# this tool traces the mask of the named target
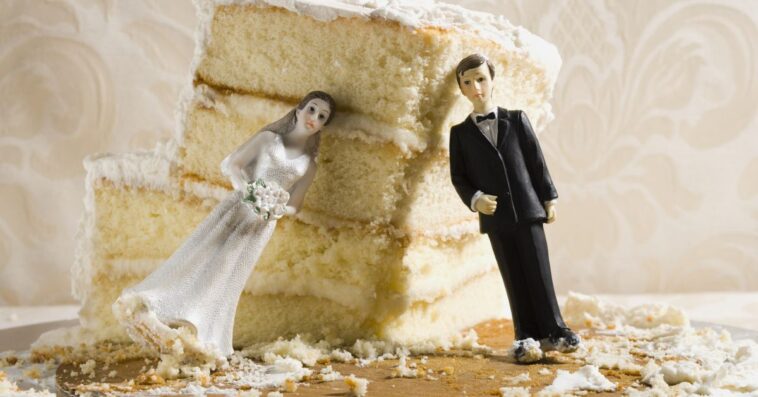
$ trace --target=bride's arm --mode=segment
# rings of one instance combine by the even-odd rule
[[[251,176],[247,174],[246,170],[253,166],[262,148],[269,144],[271,132],[266,131],[262,131],[252,136],[248,141],[241,145],[224,159],[220,165],[222,174],[229,178],[235,190],[244,191],[246,183],[250,180]]]
[[[292,215],[300,211],[304,200],[305,194],[315,178],[317,166],[315,161],[311,161],[306,172],[293,186],[290,190],[290,198],[287,205],[287,215]]]

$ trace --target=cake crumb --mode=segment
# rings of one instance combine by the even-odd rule
[[[267,397],[283,397],[283,394],[281,392],[277,391],[272,391],[267,394]]]
[[[35,366],[25,371],[24,371],[23,375],[30,378],[35,379],[39,379],[41,378],[41,374],[38,367]]]
[[[507,378],[506,383],[509,385],[514,386],[520,383],[527,382],[531,380],[530,376],[528,372],[525,372],[513,377]]]
[[[552,371],[550,369],[542,367],[538,372],[538,374],[543,375],[551,375],[552,373]]]
[[[530,392],[530,388],[520,387],[503,387],[499,389],[500,397],[529,397],[531,396]]]
[[[108,377],[112,378],[116,377],[117,373],[117,371],[113,370],[108,373]]]
[[[367,393],[367,389],[369,381],[366,379],[357,377],[353,374],[352,374],[344,379],[345,384],[349,387],[350,391],[350,395],[356,397],[364,397]]]
[[[96,363],[94,360],[90,359],[88,361],[84,363],[79,366],[80,369],[82,374],[87,376],[90,378],[94,378],[95,374],[95,367]]]
[[[423,371],[416,369],[415,363],[411,363],[411,365],[407,365],[407,360],[406,356],[401,356],[399,360],[399,364],[395,367],[393,369],[391,373],[391,378],[416,378],[423,375]],[[421,374],[418,373],[421,372]]]
[[[12,350],[11,352],[6,352],[10,354],[1,358],[0,359],[0,366],[14,366],[18,361],[18,357],[14,356]]]
[[[340,372],[334,371],[331,365],[330,365],[321,369],[318,375],[317,374],[317,379],[319,379],[326,382],[340,380],[344,379],[344,377]]]
[[[285,392],[291,393],[297,391],[298,387],[298,385],[293,379],[289,378],[285,380],[284,385],[283,387]]]
[[[261,392],[255,389],[250,389],[252,390],[242,391],[238,392],[237,397],[261,397]]]
[[[601,374],[596,366],[586,365],[575,372],[571,372],[563,370],[558,370],[557,375],[552,384],[543,389],[538,394],[539,397],[563,396],[569,394],[577,394],[581,392],[591,391],[600,392],[604,391],[609,392],[617,390],[616,384],[610,381]]]
[[[353,355],[349,352],[345,350],[341,349],[336,349],[331,351],[329,359],[340,362],[348,363],[354,360],[354,359]]]

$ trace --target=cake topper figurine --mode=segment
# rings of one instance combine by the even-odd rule
[[[233,353],[232,336],[237,303],[248,278],[274,230],[279,218],[299,212],[307,189],[314,179],[321,129],[332,120],[335,113],[335,101],[325,92],[315,91],[305,96],[299,104],[282,118],[265,127],[224,159],[221,164],[222,172],[230,178],[234,191],[222,200],[175,252],[171,257],[140,283],[124,290],[113,306],[114,314],[132,339],[166,354],[201,360],[224,366],[227,356]]]
[[[450,163],[452,183],[466,206],[479,213],[480,231],[488,235],[505,285],[514,323],[515,337],[512,353],[519,362],[532,362],[541,359],[544,351],[555,350],[567,352],[578,349],[581,340],[564,323],[555,297],[543,224],[553,222],[556,217],[555,207],[558,195],[550,177],[538,142],[526,114],[520,110],[507,110],[492,104],[495,70],[491,62],[482,54],[473,54],[461,60],[455,71],[457,81],[462,94],[474,105],[474,111],[461,123],[452,127],[450,133]]]

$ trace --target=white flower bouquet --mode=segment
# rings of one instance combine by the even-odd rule
[[[289,193],[274,182],[267,183],[260,178],[255,181],[246,183],[245,194],[241,200],[251,207],[255,213],[259,215],[265,220],[281,218],[285,213],[286,209],[286,205],[289,199]]]

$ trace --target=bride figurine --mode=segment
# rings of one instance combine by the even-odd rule
[[[161,353],[194,358],[224,364],[226,357],[233,353],[232,337],[236,308],[242,291],[250,274],[272,234],[279,218],[299,212],[307,189],[314,179],[321,128],[331,121],[335,112],[335,103],[331,96],[321,91],[315,91],[306,95],[299,104],[282,118],[265,127],[222,161],[221,170],[230,179],[234,189],[202,222],[170,258],[140,283],[124,290],[113,306],[113,313],[132,339]]]

